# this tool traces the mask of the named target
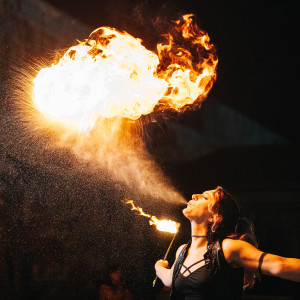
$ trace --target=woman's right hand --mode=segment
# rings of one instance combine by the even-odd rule
[[[164,260],[160,259],[162,260],[158,260],[155,265],[155,268],[156,272],[158,267],[168,268],[169,266],[169,265],[168,261]]]
[[[174,263],[171,269],[169,266],[169,265],[168,261],[161,259],[156,262],[155,267],[156,274],[161,280],[165,286],[171,287],[172,285],[172,278],[174,267]],[[181,245],[178,249],[176,253],[176,258],[177,258],[179,254],[185,245]]]
[[[160,259],[162,260],[158,260],[155,264],[155,268],[156,274],[161,280],[165,286],[169,286],[169,288],[172,284],[172,278],[173,268],[171,269],[170,270],[168,261],[164,260]]]

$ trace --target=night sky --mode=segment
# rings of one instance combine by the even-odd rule
[[[296,41],[298,35],[296,31],[297,14],[296,1],[217,1],[213,0],[207,1],[120,1],[72,0],[46,0],[49,2],[85,23],[93,29],[102,26],[109,26],[124,30],[137,37],[142,38],[146,47],[154,50],[161,34],[166,32],[168,24],[183,14],[194,13],[197,24],[208,33],[216,47],[219,59],[218,72],[218,78],[210,94],[221,101],[294,143],[298,143],[299,121],[298,123],[300,103],[297,99],[298,92],[297,53]]]

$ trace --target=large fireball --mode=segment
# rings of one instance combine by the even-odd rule
[[[141,115],[150,114],[153,110],[166,109],[174,109],[179,111],[188,105],[193,105],[202,101],[210,90],[216,78],[216,72],[217,58],[214,47],[209,41],[208,35],[192,23],[191,15],[185,15],[179,20],[175,22],[173,30],[165,35],[166,43],[157,45],[157,54],[148,50],[142,45],[142,41],[126,33],[112,28],[102,27],[93,31],[89,38],[75,46],[68,49],[58,63],[40,71],[34,81],[34,102],[37,109],[48,117],[57,119],[76,124],[80,130],[88,131],[93,127],[98,118],[107,118],[120,117],[132,119],[138,119]]]

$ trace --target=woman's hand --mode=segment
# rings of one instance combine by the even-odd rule
[[[168,261],[164,260],[160,259],[162,260],[158,260],[155,265],[155,268],[156,272],[158,267],[169,268],[169,264]]]
[[[173,268],[169,268],[169,264],[168,261],[164,260],[161,259],[156,262],[154,267],[155,267],[156,274],[161,280],[165,286],[171,287],[172,285],[172,278],[174,266],[174,263],[172,267]],[[176,258],[177,258],[179,254],[185,245],[181,245],[178,249],[176,253]]]
[[[164,260],[160,259],[162,260],[158,260],[155,264],[155,268],[156,274],[162,281],[165,286],[171,286],[172,282],[172,278],[173,268],[171,269],[169,269],[169,265],[168,261]]]

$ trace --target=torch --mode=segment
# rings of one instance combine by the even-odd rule
[[[172,245],[174,240],[179,228],[180,224],[178,223],[177,223],[178,225],[177,230],[174,234],[172,239],[166,252],[164,256],[163,260],[166,260],[167,257]],[[153,288],[155,285],[157,280],[157,276],[156,276],[153,282]]]
[[[158,230],[166,232],[173,233],[174,234],[170,244],[165,254],[164,259],[165,260],[170,250],[176,235],[180,226],[180,224],[174,221],[170,220],[158,220],[157,217],[144,213],[144,212],[141,208],[134,205],[133,200],[127,200],[123,202],[126,204],[131,204],[131,210],[135,210],[139,212],[139,214],[148,218],[149,218],[149,221],[150,225],[155,225]],[[157,279],[157,275],[153,282],[153,286],[154,288]]]

